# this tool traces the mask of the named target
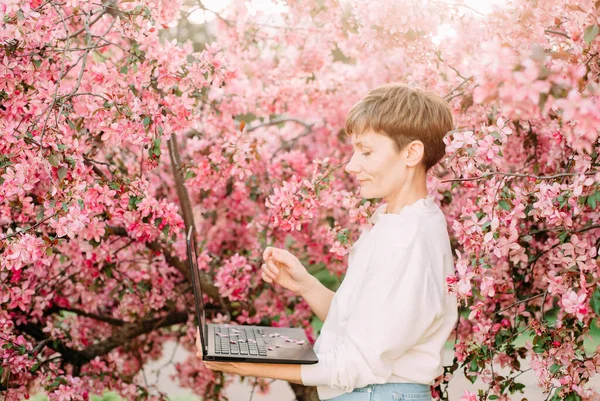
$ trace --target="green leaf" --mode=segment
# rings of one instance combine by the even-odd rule
[[[584,33],[584,41],[590,46],[592,42],[596,37],[600,31],[600,27],[597,23],[587,27]]]
[[[59,158],[57,154],[51,154],[48,158],[49,163],[54,167],[58,167],[59,163]]]
[[[136,210],[137,208],[137,204],[139,204],[141,202],[142,198],[138,198],[137,196],[133,195],[131,197],[130,195],[128,206],[130,210]]]
[[[165,236],[166,237],[167,237],[169,232],[169,228],[170,228],[168,224],[163,227],[162,231]]]
[[[109,265],[107,265],[103,270],[108,278],[112,278],[113,276],[112,271],[112,267]]]
[[[114,190],[119,190],[121,187],[119,183],[115,182],[110,182],[109,184],[109,188],[110,188]]]
[[[557,373],[561,368],[561,366],[557,364],[553,364],[550,368],[550,372],[553,374]]]
[[[40,364],[39,362],[37,363],[36,363],[30,368],[30,372],[33,373],[39,368]]]
[[[98,63],[103,63],[108,59],[101,54],[101,53],[95,51],[91,53],[91,55],[93,60]]]
[[[497,139],[501,139],[502,138],[499,132],[495,131],[494,131],[490,133],[491,136]]]
[[[591,297],[590,302],[592,308],[596,315],[600,316],[600,286],[597,286]]]
[[[143,125],[146,130],[147,133],[149,129],[149,127],[152,122],[151,118],[148,116],[147,116],[142,120],[143,124]]]
[[[510,211],[511,207],[509,203],[505,200],[503,199],[498,202],[500,203],[498,203],[501,208],[507,211]]]
[[[596,209],[597,203],[596,194],[600,193],[600,192],[595,192],[597,193],[592,194],[587,197],[587,202],[586,202],[589,207],[594,210]]]
[[[161,149],[160,148],[161,144],[161,140],[159,138],[155,138],[152,143],[152,146],[149,150],[149,155],[151,156],[160,157],[161,153]]]
[[[41,206],[37,213],[36,218],[37,221],[41,221],[44,218],[45,210],[43,206]]]
[[[63,166],[59,168],[57,173],[60,181],[63,181],[66,176],[67,170],[67,168]]]
[[[558,236],[559,240],[560,238],[561,243],[564,243],[566,239],[566,238],[568,235],[568,231],[562,231]]]
[[[495,395],[491,395],[487,398],[490,400],[495,400],[499,398],[499,397]]]
[[[538,107],[543,110],[549,96],[547,93],[541,93],[539,97]]]
[[[337,240],[341,242],[343,244],[347,244],[349,231],[348,229],[342,229],[337,235]]]
[[[564,401],[581,401],[581,397],[575,392],[571,392],[573,393],[569,393],[564,399]]]

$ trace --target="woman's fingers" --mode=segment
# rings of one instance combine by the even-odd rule
[[[277,275],[273,273],[271,269],[265,264],[263,264],[261,269],[263,274],[263,275],[271,280],[275,280],[277,276]]]
[[[267,260],[266,266],[269,272],[276,277],[278,275],[279,271],[279,270],[274,263],[272,259],[268,259],[270,260]]]
[[[268,247],[264,250],[263,255],[263,260],[265,260],[265,261],[271,257],[272,256],[272,252],[273,248],[272,247]]]
[[[270,283],[272,283],[273,280],[267,276],[267,275],[263,270],[262,274],[262,278],[265,282]]]

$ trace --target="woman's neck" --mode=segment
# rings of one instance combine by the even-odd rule
[[[426,173],[421,171],[415,172],[414,176],[409,178],[404,186],[396,193],[391,196],[384,199],[387,205],[386,209],[386,213],[391,214],[397,214],[406,206],[412,204],[418,200],[427,197],[428,193],[426,182]]]

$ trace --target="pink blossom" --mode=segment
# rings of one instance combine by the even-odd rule
[[[464,390],[463,396],[460,397],[460,401],[478,401],[477,398],[476,394],[471,392],[467,390]]]
[[[576,294],[573,290],[569,290],[562,296],[561,301],[563,307],[566,313],[575,314],[581,322],[586,317],[589,312],[587,303],[586,301],[587,297],[587,293],[582,290],[577,293]]]

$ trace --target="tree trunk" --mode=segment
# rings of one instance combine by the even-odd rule
[[[317,392],[316,387],[309,387],[297,384],[290,383],[291,388],[294,393],[296,397],[296,401],[320,401]]]

